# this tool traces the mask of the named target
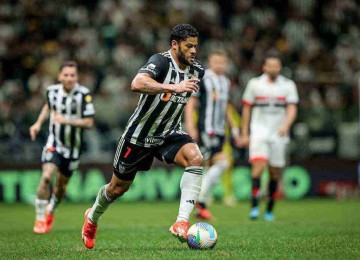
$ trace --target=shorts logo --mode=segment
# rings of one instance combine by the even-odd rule
[[[45,156],[46,161],[50,161],[53,157],[53,153],[49,151],[46,151]]]
[[[119,173],[124,173],[125,169],[125,167],[121,165],[119,165],[118,169]]]

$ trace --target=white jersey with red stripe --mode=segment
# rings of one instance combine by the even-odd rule
[[[289,104],[297,104],[299,100],[295,82],[281,75],[280,74],[274,82],[270,82],[266,74],[262,74],[261,76],[251,79],[246,87],[243,97],[243,104],[246,105],[252,106],[250,129],[251,136],[264,140],[271,140],[282,139],[278,133],[279,127],[286,121],[286,106]]]

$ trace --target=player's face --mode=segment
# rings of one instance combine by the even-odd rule
[[[282,68],[282,67],[280,59],[276,58],[267,58],[263,66],[263,70],[271,79],[275,80],[278,76],[279,75]]]
[[[214,54],[209,57],[209,66],[212,71],[219,75],[224,74],[227,68],[227,57],[223,55]]]
[[[196,50],[198,45],[198,38],[196,37],[189,37],[185,40],[180,42],[181,43],[177,45],[177,57],[180,62],[185,65],[193,65],[193,64],[195,61]]]
[[[77,69],[74,67],[64,67],[61,71],[58,76],[58,80],[61,82],[64,87],[65,91],[71,91],[74,87],[78,80],[78,76]]]

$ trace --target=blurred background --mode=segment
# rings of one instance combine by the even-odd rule
[[[296,82],[300,98],[299,115],[293,128],[290,155],[292,164],[301,165],[310,176],[311,185],[306,194],[319,195],[334,194],[336,190],[357,187],[358,177],[358,160],[360,156],[359,129],[360,27],[360,0],[270,0],[196,0],[148,0],[87,0],[69,1],[22,0],[18,1],[2,0],[0,7],[0,169],[39,169],[41,151],[47,136],[46,124],[36,142],[31,142],[28,133],[29,126],[35,121],[45,100],[46,86],[55,83],[59,67],[64,60],[75,59],[80,65],[80,83],[90,88],[93,93],[96,112],[96,128],[85,133],[86,146],[81,161],[86,169],[90,167],[110,169],[116,143],[137,103],[138,95],[130,92],[130,82],[140,68],[152,54],[167,50],[169,46],[169,34],[172,27],[179,23],[191,23],[200,33],[199,59],[206,63],[206,56],[212,48],[222,47],[229,52],[231,59],[228,74],[232,81],[232,100],[237,112],[241,113],[241,96],[249,78],[261,74],[262,57],[270,50],[278,50],[283,56],[283,74]],[[246,156],[235,151],[235,165],[247,166]],[[297,185],[297,180],[291,180],[291,185]],[[0,186],[0,191],[5,192],[4,185]]]

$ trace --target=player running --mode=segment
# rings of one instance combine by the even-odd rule
[[[223,172],[228,168],[229,162],[227,156],[222,150],[225,139],[226,120],[232,128],[232,134],[237,145],[240,145],[240,141],[239,130],[231,118],[229,106],[230,88],[230,81],[225,74],[227,67],[228,58],[226,52],[219,50],[211,52],[208,58],[209,69],[206,70],[204,78],[200,84],[200,88],[199,92],[195,92],[190,99],[185,111],[186,126],[190,136],[199,143],[202,152],[205,160],[208,160],[209,168],[203,179],[200,195],[196,204],[197,212],[197,218],[208,220],[212,218],[211,214],[206,205],[207,201],[211,198],[211,193],[212,189],[218,182]],[[195,125],[193,115],[195,110],[198,110],[199,118],[197,125]]]
[[[58,76],[59,84],[49,86],[47,90],[47,102],[43,107],[37,121],[30,128],[30,137],[34,141],[44,122],[50,115],[49,126],[49,135],[45,146],[42,153],[42,175],[37,190],[37,197],[35,201],[36,217],[35,225],[33,230],[37,234],[42,234],[50,231],[54,220],[54,214],[55,210],[65,195],[67,184],[74,171],[78,169],[79,162],[82,144],[83,129],[93,128],[94,122],[94,116],[95,112],[92,100],[92,96],[87,88],[78,84],[78,73],[77,64],[72,61],[66,61],[60,68],[60,72]],[[49,201],[52,177],[54,172],[57,172],[57,180]]]
[[[291,80],[279,74],[282,67],[280,58],[275,55],[269,55],[264,59],[263,70],[264,74],[250,80],[246,88],[243,96],[242,129],[242,142],[249,145],[250,160],[252,167],[252,193],[250,219],[257,219],[260,215],[258,204],[260,193],[260,177],[266,166],[269,165],[269,169],[270,179],[268,189],[268,199],[266,211],[264,217],[265,221],[270,221],[274,220],[273,209],[275,201],[275,195],[282,170],[286,163],[286,150],[289,139],[289,130],[296,118],[297,112],[298,95],[295,83]],[[250,138],[249,135],[249,124],[251,116],[250,129]]]
[[[185,106],[192,93],[199,90],[198,84],[204,73],[203,67],[195,58],[198,42],[198,32],[189,24],[179,24],[172,29],[170,39],[170,51],[153,55],[139,71],[132,82],[131,87],[132,91],[141,93],[138,105],[128,122],[125,131],[119,141],[113,164],[113,174],[110,183],[101,187],[93,207],[85,211],[85,219],[82,231],[82,238],[86,248],[94,248],[95,238],[98,221],[101,216],[112,203],[129,189],[138,171],[146,171],[150,169],[154,157],[168,164],[175,164],[186,168],[180,183],[181,193],[179,212],[175,223],[170,227],[169,231],[183,242],[187,240],[187,231],[189,227],[189,218],[199,194],[202,180],[203,160],[200,150],[192,138],[183,131],[181,125],[181,116]]]

